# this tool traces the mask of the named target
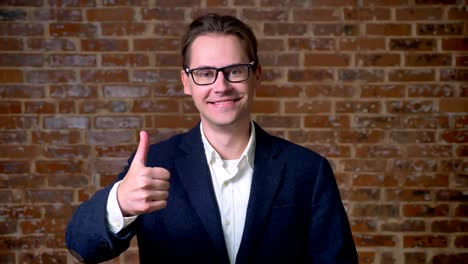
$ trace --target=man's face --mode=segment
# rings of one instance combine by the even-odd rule
[[[232,83],[226,80],[221,70],[218,74],[216,81],[212,84],[206,85],[197,85],[193,80],[191,75],[187,75],[185,71],[181,71],[181,77],[184,88],[184,93],[192,96],[194,102],[201,115],[201,119],[204,125],[215,127],[235,127],[246,122],[250,122],[250,112],[256,87],[260,84],[260,65],[254,73],[249,67],[249,78],[244,81],[236,83]],[[190,62],[189,69],[205,67],[211,67],[218,68],[236,64],[246,64],[250,63],[241,41],[238,37],[232,35],[210,34],[198,36],[194,41],[190,49]]]

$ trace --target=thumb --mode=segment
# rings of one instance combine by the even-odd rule
[[[140,138],[138,147],[134,158],[134,163],[135,161],[143,165],[147,164],[146,163],[146,160],[149,147],[149,140],[148,135],[145,131],[141,131],[140,134]]]

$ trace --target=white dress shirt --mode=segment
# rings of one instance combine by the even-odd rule
[[[223,160],[206,138],[203,132],[202,122],[200,128],[206,157],[210,171],[216,198],[220,212],[223,231],[228,253],[231,263],[235,263],[237,253],[239,249],[245,224],[246,215],[251,186],[254,165],[256,142],[254,122],[251,122],[251,131],[249,141],[244,151],[238,160]],[[116,234],[129,225],[138,217],[136,216],[124,217],[118,204],[117,197],[117,189],[121,182],[120,180],[112,188],[109,194],[106,209],[107,224],[110,231]]]
[[[236,258],[241,242],[246,216],[247,207],[249,199],[253,172],[256,141],[255,134],[255,127],[252,121],[251,128],[250,138],[246,148],[238,160],[223,160],[210,144],[203,133],[202,126],[200,126],[203,144],[205,149],[206,158],[210,169],[213,185],[221,217],[221,221],[228,253],[231,263],[235,263]]]

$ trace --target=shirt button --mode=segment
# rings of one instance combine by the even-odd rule
[[[225,187],[226,187],[230,184],[228,182],[224,182],[223,185]]]
[[[225,223],[224,221],[225,226],[229,226],[230,225],[230,221],[226,219],[225,218]]]

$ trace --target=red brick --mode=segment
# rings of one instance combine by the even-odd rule
[[[103,158],[107,157],[128,158],[132,153],[135,149],[135,146],[131,145],[120,145],[110,146],[104,145],[106,146],[96,146],[95,149],[96,155],[99,157],[103,157]]]
[[[332,51],[336,49],[335,39],[329,38],[297,38],[293,37],[288,39],[288,44],[289,50],[302,51],[302,50],[309,51],[317,50],[324,51]],[[275,40],[282,44],[276,49],[280,51],[284,50],[283,44],[282,40]],[[263,44],[260,42],[259,50],[265,51],[265,47],[267,47],[267,43]]]
[[[397,239],[396,237],[389,235],[384,235],[364,234],[354,234],[354,239],[356,246],[361,247],[393,247],[396,245]]]
[[[354,51],[358,50],[363,51],[375,51],[384,50],[386,49],[385,38],[381,37],[358,37],[356,38],[340,38],[338,41],[340,50],[345,51]]]
[[[356,55],[356,62],[355,62],[357,66],[375,66],[379,67],[392,66],[399,66],[401,62],[400,61],[400,55],[396,54],[388,54],[374,53],[372,54],[360,54]]]
[[[36,249],[40,248],[43,240],[44,239],[40,236],[23,236],[19,237],[5,237],[0,240],[0,250],[4,251],[11,250],[9,251],[20,250],[29,250]]]
[[[63,83],[72,82],[76,81],[76,75],[74,71],[70,70],[30,70],[32,71],[27,71],[25,74],[25,78],[27,82],[35,84],[42,83]]]
[[[25,145],[1,145],[0,148],[0,153],[7,153],[6,155],[9,159],[20,160],[26,159],[30,160],[32,159],[39,154],[39,150],[37,146]]]
[[[58,173],[81,173],[85,172],[84,165],[82,161],[69,161],[71,160],[64,161],[54,160],[56,161],[41,160],[37,160],[35,163],[35,171],[39,173],[51,174]]]
[[[124,51],[128,51],[128,46],[129,48],[128,41],[125,39],[82,39],[81,42],[82,50],[85,51],[94,51],[107,52]]]
[[[390,50],[411,51],[434,51],[436,48],[436,43],[434,39],[428,39],[408,38],[399,38],[395,39],[390,39],[390,43],[389,44]]]
[[[358,36],[360,32],[359,26],[356,24],[314,24],[312,30],[313,34],[317,36]]]
[[[457,81],[462,82],[468,79],[468,70],[462,69],[440,69],[440,80],[443,81]]]
[[[260,53],[259,55],[259,59],[261,63],[262,67],[287,66],[299,66],[299,63],[300,59],[298,54],[289,53],[285,54],[271,53]]]
[[[316,53],[314,54],[305,54],[304,65],[305,66],[349,66],[350,64],[350,56],[345,54],[330,54]]]
[[[202,8],[204,7],[199,8],[195,7],[191,13],[191,14],[190,18],[194,19],[201,16],[211,13],[216,13],[222,15],[228,15],[232,16],[239,17],[236,9],[232,8],[220,7],[210,7]],[[247,4],[250,5],[251,7],[251,4]]]
[[[114,70],[81,70],[80,73],[80,78],[83,82],[90,83],[99,83],[120,82],[126,82],[129,80],[128,71],[126,70],[120,69],[116,69]]]
[[[35,21],[50,21],[48,20],[55,21],[82,21],[83,19],[82,13],[81,10],[75,9],[42,9],[38,10],[35,10],[33,14],[32,14],[34,22]]]
[[[31,133],[32,143],[37,144],[76,144],[81,142],[81,139],[80,132],[76,131],[34,131]]]
[[[333,80],[333,74],[332,70],[307,69],[303,70],[289,70],[288,73],[288,81],[293,82],[306,82],[317,81],[315,82],[324,81],[328,81]]]
[[[464,51],[468,50],[468,38],[450,38],[446,39],[442,39],[442,48],[443,50],[452,51]]]
[[[162,23],[158,23],[154,24],[154,31],[153,31],[156,36],[173,37],[181,38],[185,33],[186,31],[186,27],[185,23],[181,22],[164,22]]]
[[[46,158],[57,159],[84,159],[88,157],[91,153],[90,146],[80,145],[74,145],[72,146],[68,145],[70,146],[51,146],[43,147],[42,150],[42,156]]]
[[[87,23],[51,23],[49,26],[49,32],[51,36],[56,37],[72,37],[91,38],[95,37],[97,33],[97,28],[95,25]]]
[[[23,40],[19,38],[12,38],[2,37],[0,40],[0,50],[3,51],[18,51],[23,50],[24,46],[23,44]]]
[[[77,50],[75,42],[72,41],[68,39],[54,39],[34,38],[30,38],[26,40],[27,46],[27,48],[36,51],[73,51]]]
[[[306,24],[294,23],[265,23],[264,26],[264,32],[265,36],[299,36],[304,35],[307,31],[307,26]]]
[[[411,84],[409,85],[408,86],[408,95],[411,97],[453,97],[455,94],[455,87],[449,84]]]
[[[379,113],[381,110],[381,106],[380,102],[372,101],[367,101],[363,102],[357,101],[351,101],[347,100],[349,101],[336,101],[335,106],[335,111],[338,113]]]
[[[463,192],[463,191],[451,189],[443,189],[445,190],[440,190],[436,191],[435,198],[436,201],[446,201],[459,202],[466,201],[466,193]]]
[[[241,17],[246,19],[250,21],[261,21],[265,20],[270,21],[287,21],[289,16],[287,11],[282,9],[263,9],[263,10],[248,8],[244,8],[246,9],[242,9],[242,13]]]
[[[436,133],[433,131],[394,131],[390,133],[390,139],[395,142],[400,144],[417,143],[435,143],[436,141]]]
[[[0,83],[4,84],[7,83],[19,83],[23,82],[23,73],[21,70],[11,69],[0,69]]]
[[[53,54],[48,57],[48,62],[49,66],[56,67],[92,67],[97,65],[97,60],[95,55],[88,55],[68,54]]]
[[[145,20],[184,20],[184,10],[182,9],[177,9],[169,7],[164,7],[158,6],[155,8],[143,8],[141,12],[142,14],[142,19]]]
[[[466,8],[454,7],[449,7],[448,10],[448,19],[453,20],[465,20],[468,14],[468,10],[464,9]]]
[[[447,247],[448,244],[447,237],[443,236],[421,235],[418,236],[414,235],[405,235],[403,238],[403,246],[406,248],[436,248]]]
[[[453,263],[462,264],[466,264],[468,257],[468,253],[455,253],[451,254],[438,254],[432,257],[432,262],[430,263],[439,264],[448,264]]]
[[[130,108],[129,102],[123,101],[119,101],[97,100],[88,100],[85,102],[81,102],[78,107],[80,113],[120,113],[127,112]]]
[[[347,20],[356,20],[360,21],[371,20],[369,21],[378,20],[376,21],[383,20],[390,20],[391,15],[391,11],[390,9],[382,8],[365,8],[361,7],[357,8],[352,7],[354,8],[344,8],[343,12],[344,14],[344,19]]]
[[[418,24],[417,29],[417,31],[418,35],[435,36],[441,36],[445,35],[452,36],[463,35],[463,27],[464,29],[463,23],[451,23],[449,24]]]
[[[396,222],[389,222],[382,224],[382,227],[381,227],[383,231],[394,232],[424,232],[426,229],[426,225],[424,221],[422,220],[404,220],[406,221]]]
[[[134,50],[137,51],[153,51],[157,52],[162,51],[172,51],[177,50],[179,49],[180,41],[177,37],[177,39],[163,38],[159,38],[161,39],[134,39],[133,42]]]
[[[404,254],[404,258],[405,264],[426,264],[426,253],[422,252],[405,252]]]
[[[330,157],[348,158],[351,157],[351,151],[349,146],[326,145],[319,144],[315,144],[309,145],[311,144],[306,144],[305,147],[310,149],[318,153],[323,156]]]
[[[356,148],[355,152],[358,157],[370,158],[375,157],[388,158],[392,158],[401,157],[403,151],[401,147],[392,145],[372,145],[370,146],[360,146]],[[362,134],[352,135],[350,136],[358,137],[355,142],[362,142],[361,136],[370,137],[369,142],[377,140],[382,142],[383,136],[380,132],[371,131],[373,132],[366,134],[362,135]],[[353,139],[349,140],[344,140],[343,142],[353,141]],[[376,137],[377,135],[377,139],[373,139]]]
[[[447,174],[437,174],[432,176],[419,173],[414,173],[406,174],[406,173],[399,176],[402,178],[404,178],[403,182],[404,186],[409,187],[443,187],[447,188],[449,185],[449,178]]]
[[[28,129],[37,128],[39,124],[39,120],[38,117],[26,116],[0,116],[0,128],[2,128],[2,130],[7,129]]]
[[[148,66],[149,64],[149,59],[147,55],[143,54],[103,54],[102,57],[102,65],[105,66]]]
[[[263,38],[259,38],[258,41],[258,49],[263,51],[264,52],[280,52],[285,50],[285,42],[283,39]]]
[[[384,132],[375,130],[370,131],[354,130],[342,130],[338,132],[337,133],[337,141],[340,143],[360,143],[364,142],[369,143],[378,143],[384,140]]]
[[[37,252],[33,253],[23,253],[23,252],[19,255],[19,259],[20,263],[37,263],[50,263],[66,263],[68,254],[64,252],[47,252],[41,253]]]
[[[0,101],[0,114],[17,114],[22,112],[22,109],[21,102],[17,101]]]
[[[0,66],[3,67],[40,67],[44,65],[44,56],[40,54],[24,54],[14,53],[11,53],[7,54],[2,54],[2,56],[0,56]]]
[[[361,85],[361,97],[366,98],[379,98],[404,97],[405,93],[405,86],[401,85],[381,84],[383,85]]]
[[[126,165],[127,158],[117,159],[116,158],[110,159],[97,158],[95,162],[95,168],[97,173],[102,174],[113,174],[114,176],[114,181],[115,179],[115,175],[116,175],[122,171],[124,165]]]
[[[345,160],[342,160],[341,164],[343,165],[343,169],[344,171],[365,173],[366,172],[379,172],[384,171],[386,166],[386,162],[385,160],[365,159],[349,159]]]
[[[422,201],[429,201],[431,198],[431,193],[429,190],[423,189],[387,189],[385,195],[387,201],[405,201],[409,202]]]
[[[92,85],[87,85],[75,84],[69,85],[66,84],[62,85],[51,85],[50,88],[50,96],[53,98],[92,98],[97,96],[97,87]]]
[[[172,69],[160,69],[156,70],[137,70],[133,71],[133,75],[132,78],[135,82],[139,82],[150,83],[164,81],[172,81],[179,80],[180,78],[180,70]]]
[[[407,36],[411,35],[411,25],[409,24],[394,24],[386,23],[384,24],[367,24],[366,27],[366,31],[367,35],[374,36]]]
[[[464,113],[468,112],[468,99],[441,99],[439,103],[439,110],[441,113],[448,112],[457,112]]]
[[[427,21],[428,20],[433,20],[437,21],[442,19],[443,11],[443,9],[439,8],[424,8],[419,7],[415,8],[402,8],[396,9],[396,20],[399,21],[406,21],[423,20]]]
[[[27,136],[26,131],[0,131],[0,144],[25,144],[27,141]]]
[[[350,193],[349,201],[358,201],[362,202],[372,200],[372,201],[379,200],[380,200],[381,193],[379,189],[365,188],[353,188],[353,190],[351,194]]]
[[[7,36],[42,36],[44,33],[44,25],[39,23],[18,23],[12,22],[14,23],[1,23],[0,26],[0,34],[2,37]]]
[[[88,129],[90,125],[89,122],[89,117],[79,116],[59,116],[55,117],[45,117],[43,121],[43,125],[45,129]]]
[[[118,116],[100,116],[95,118],[94,123],[95,123],[95,127],[99,129],[122,128],[127,128],[125,129],[134,128],[138,128],[142,127],[142,121],[141,117],[131,116],[124,116],[126,117]]]
[[[331,103],[328,101],[289,101],[284,103],[284,109],[285,113],[327,113],[331,112]]]
[[[29,203],[63,203],[68,204],[72,202],[73,195],[72,191],[66,190],[60,190],[44,189],[42,190],[37,189],[33,190],[26,190],[25,193],[25,201]]]
[[[342,69],[338,70],[338,78],[340,81],[351,82],[359,81],[368,82],[383,82],[384,80],[384,71],[379,69],[374,70],[372,69],[360,69],[356,70],[352,69],[345,69],[341,70]]]
[[[124,131],[114,131],[104,130],[102,131],[89,131],[86,136],[86,143],[91,144],[99,145],[103,144],[107,145],[112,144],[133,143],[137,142],[135,140],[135,133],[131,131],[126,130]]]
[[[454,243],[455,247],[460,248],[467,248],[468,244],[468,236],[458,236],[460,237],[456,237]],[[464,259],[466,259],[467,256],[465,256]]]
[[[358,253],[358,263],[363,264],[373,264],[375,260],[376,256],[375,252],[365,252],[360,250]]]
[[[254,103],[252,108],[252,112],[255,113],[271,113],[271,114],[280,112],[280,103],[276,101],[266,100],[259,100],[257,99]],[[191,112],[195,112],[197,111],[193,111]]]
[[[257,116],[256,120],[260,125],[265,127],[268,128],[272,128],[291,127],[299,127],[300,122],[300,118],[297,116],[279,116],[277,115],[273,116],[263,115],[261,116]]]
[[[398,185],[398,179],[393,176],[389,175],[375,174],[367,174],[361,173],[356,175],[355,175],[352,180],[352,185],[354,186],[383,187],[394,187]]]
[[[259,97],[295,97],[299,96],[299,95],[302,90],[300,86],[291,85],[287,85],[281,86],[273,84],[262,84],[261,86],[256,89],[256,96]]]
[[[468,223],[467,221],[459,220],[436,220],[432,222],[431,226],[431,230],[434,232],[442,233],[467,232],[468,228]]]
[[[353,232],[370,232],[377,231],[377,221],[375,220],[359,219],[355,219],[350,221],[350,225]]]
[[[328,8],[316,8],[312,9],[301,9],[293,10],[293,20],[296,21],[335,21],[340,20],[340,14],[336,9]]]
[[[96,6],[95,0],[53,0],[49,0],[49,4],[50,6],[63,7],[92,7]]]
[[[130,7],[122,7],[120,8],[107,8],[91,9],[87,9],[86,12],[87,17],[88,21],[132,21],[134,18],[134,9]]]
[[[171,66],[176,67],[180,67],[182,59],[180,54],[175,53],[156,53],[155,56],[155,66],[160,66],[169,67]],[[263,60],[261,60],[263,67]]]

